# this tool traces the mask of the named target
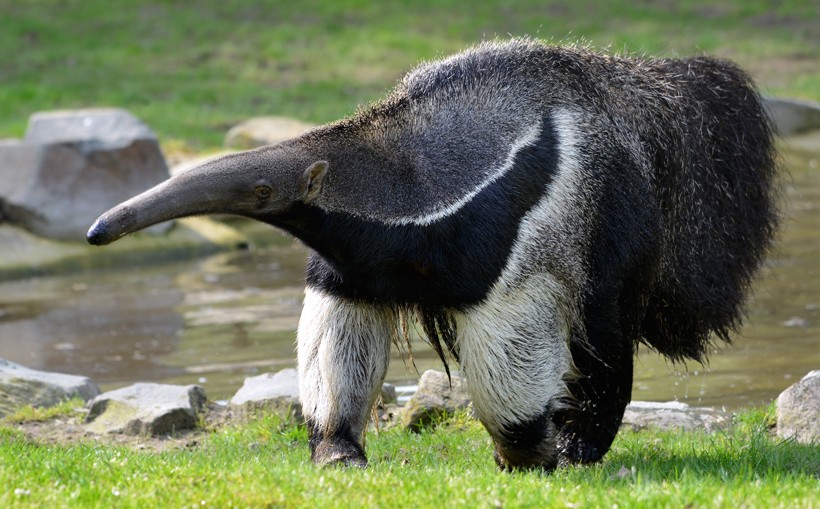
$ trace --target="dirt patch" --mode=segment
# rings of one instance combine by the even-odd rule
[[[148,436],[132,436],[121,434],[96,434],[86,430],[83,422],[88,410],[84,408],[77,408],[72,415],[59,417],[44,421],[31,421],[4,425],[9,428],[18,430],[31,442],[44,445],[63,446],[94,443],[111,446],[123,446],[150,452],[160,452],[189,449],[198,445],[204,437],[225,427],[235,420],[233,413],[227,406],[211,403],[202,417],[204,423],[202,427],[195,430],[186,430],[167,435],[154,437]]]
[[[133,436],[121,434],[97,434],[87,430],[83,422],[88,412],[87,408],[76,408],[72,415],[58,417],[43,421],[31,421],[10,424],[0,421],[0,425],[21,432],[27,440],[37,444],[52,446],[66,446],[84,444],[95,444],[128,447],[138,451],[155,452],[165,452],[195,448],[209,435],[249,419],[236,413],[231,407],[210,402],[205,412],[201,415],[202,426],[193,430],[185,430],[162,436]],[[371,421],[369,429],[374,432],[391,428],[400,424],[400,407],[394,404],[389,404],[376,410]]]

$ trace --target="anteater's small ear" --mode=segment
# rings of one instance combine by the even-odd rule
[[[308,167],[303,174],[303,200],[307,203],[313,200],[321,191],[323,181],[327,173],[329,165],[328,161],[317,161]]]

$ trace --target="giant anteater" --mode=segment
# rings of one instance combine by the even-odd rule
[[[349,117],[279,144],[219,158],[178,175],[105,213],[89,230],[88,242],[102,245],[157,222],[194,214],[233,213],[263,221],[293,234],[310,248],[304,308],[298,329],[298,362],[301,397],[314,462],[365,465],[362,434],[387,368],[391,341],[397,339],[403,317],[419,322],[438,354],[456,359],[467,380],[476,414],[494,440],[496,462],[505,469],[597,461],[609,449],[630,398],[635,347],[641,341],[672,359],[701,359],[712,336],[727,340],[740,321],[744,295],[771,242],[777,224],[775,159],[770,125],[749,77],[732,63],[711,58],[657,59],[603,55],[580,48],[547,46],[533,40],[517,39],[485,44],[410,71],[387,98]]]

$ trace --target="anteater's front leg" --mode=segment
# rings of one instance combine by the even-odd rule
[[[466,377],[476,414],[493,438],[496,462],[503,470],[537,468],[549,470],[557,467],[556,430],[551,420],[552,413],[563,404],[567,394],[564,378],[570,370],[568,307],[564,305],[563,289],[549,276],[534,276],[513,285],[501,284],[480,304],[455,314],[458,331],[458,345],[462,368]]]
[[[570,345],[577,374],[568,385],[575,404],[554,415],[553,420],[559,429],[558,439],[559,463],[563,465],[598,462],[609,449],[620,427],[625,409],[631,398],[633,371],[634,348],[632,339],[627,338],[619,328],[618,319],[623,315],[615,299],[589,299],[585,307],[585,340],[577,339]]]
[[[391,337],[396,332],[396,316],[389,308],[336,297],[308,287],[298,330],[298,360],[300,395],[310,439],[311,458],[317,465],[340,464],[363,466],[367,463],[362,444],[363,432],[388,366]]]

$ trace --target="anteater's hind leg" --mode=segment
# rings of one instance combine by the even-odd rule
[[[575,401],[572,408],[563,410],[554,414],[554,421],[559,430],[557,440],[560,465],[597,462],[609,449],[619,429],[625,409],[631,398],[634,349],[632,341],[624,339],[617,325],[617,317],[600,309],[587,309],[586,343],[572,341],[571,350],[574,365],[577,369],[577,377],[567,383],[568,387]]]
[[[316,464],[340,464],[362,466],[367,464],[362,443],[363,433],[388,366],[391,339],[396,330],[395,314],[388,308],[337,298],[308,287],[298,332],[299,389],[305,420],[308,428],[311,457]]]

